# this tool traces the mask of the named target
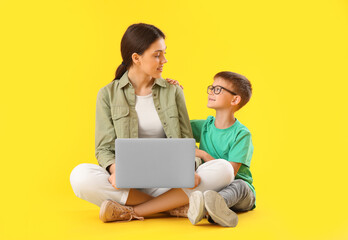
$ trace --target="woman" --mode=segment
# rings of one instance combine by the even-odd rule
[[[144,137],[161,138],[192,138],[192,132],[182,89],[176,85],[172,85],[160,77],[167,59],[164,57],[166,48],[164,40],[166,36],[159,29],[152,25],[140,23],[129,26],[124,35],[121,42],[121,51],[123,62],[117,69],[115,79],[106,86],[100,89],[97,96],[95,141],[96,155],[99,165],[91,164],[81,164],[74,168],[70,177],[71,184],[75,194],[79,197],[97,205],[101,206],[100,215],[101,220],[105,222],[110,221],[140,219],[151,214],[166,211],[189,203],[188,196],[192,190],[184,189],[153,188],[149,189],[117,189],[115,181],[115,152],[114,143],[116,138],[140,138]],[[216,168],[225,169],[231,164],[216,163]],[[199,183],[199,177],[196,173],[196,187]],[[220,179],[223,185],[227,185],[226,180]],[[227,175],[222,174],[221,178]]]

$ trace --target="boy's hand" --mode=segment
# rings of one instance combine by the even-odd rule
[[[191,189],[191,190],[195,188],[200,184],[201,180],[200,176],[195,172],[195,186],[193,188],[189,188],[187,189]]]
[[[167,82],[170,82],[168,83],[175,85],[179,85],[183,90],[183,86],[179,84],[177,80],[173,80],[173,79],[166,78]]]
[[[209,154],[203,150],[197,149],[196,147],[195,152],[196,150],[195,156],[200,158],[205,162],[210,161],[215,159]]]
[[[195,150],[195,156],[200,158],[203,159],[203,154],[204,156],[205,151],[201,150],[197,148]]]

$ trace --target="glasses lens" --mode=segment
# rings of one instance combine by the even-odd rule
[[[209,95],[209,92],[213,90],[212,84],[211,86],[210,84],[207,88],[207,92]]]
[[[219,94],[221,91],[221,87],[219,86],[215,86],[214,89],[214,94]]]

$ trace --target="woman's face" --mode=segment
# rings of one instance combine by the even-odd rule
[[[143,72],[144,72],[154,78],[161,78],[161,76],[163,69],[163,65],[168,62],[164,55],[166,54],[165,50],[166,46],[163,38],[160,38],[153,42],[147,50],[145,50],[143,54],[139,56],[139,66]]]

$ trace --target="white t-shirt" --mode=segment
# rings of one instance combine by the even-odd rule
[[[162,125],[154,105],[152,94],[152,93],[146,96],[140,96],[136,95],[136,100],[135,109],[137,113],[138,117],[138,137],[141,138],[165,138],[166,136]]]

